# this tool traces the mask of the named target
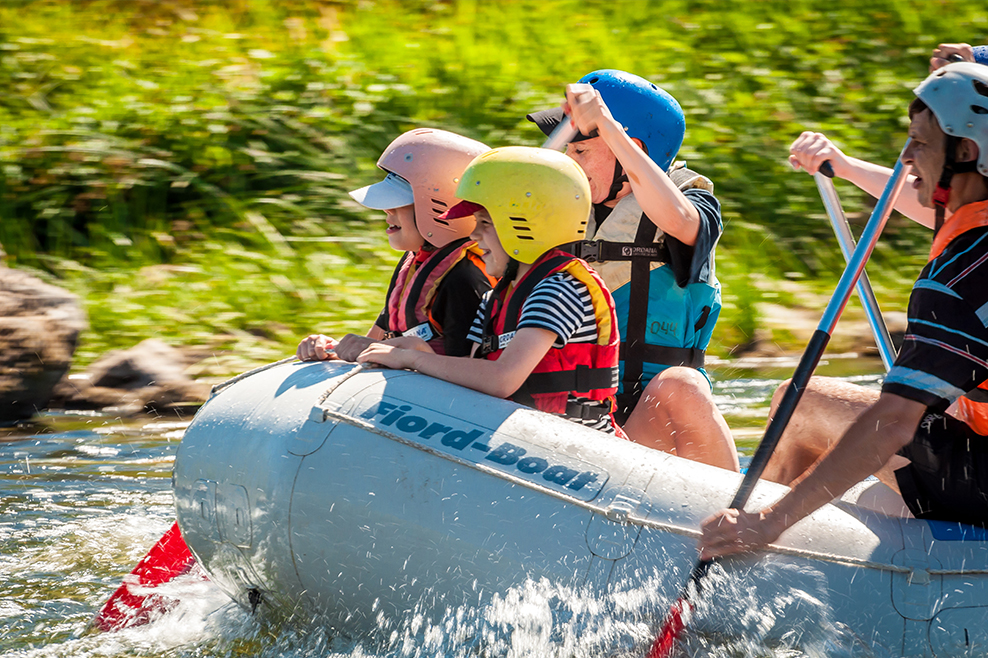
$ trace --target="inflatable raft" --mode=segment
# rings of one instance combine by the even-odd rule
[[[235,381],[215,392],[187,429],[175,462],[173,480],[179,523],[186,542],[211,579],[244,607],[274,618],[293,617],[353,636],[379,631],[382,617],[396,619],[414,609],[480,604],[525,582],[547,582],[605,596],[609,591],[651,578],[666,588],[650,615],[674,598],[695,558],[698,523],[731,499],[741,479],[738,475],[650,450],[518,405],[411,372],[324,362],[284,364]],[[861,505],[864,497],[846,496],[794,526],[767,553],[721,562],[727,574],[751,575],[760,564],[773,563],[776,573],[802,574],[825,601],[829,616],[882,655],[935,656],[988,655],[988,533],[968,526],[895,517]],[[794,590],[790,576],[758,584],[758,596],[769,602]],[[760,482],[748,507],[755,510],[782,496],[784,487]],[[701,622],[711,627],[720,623],[713,616]]]

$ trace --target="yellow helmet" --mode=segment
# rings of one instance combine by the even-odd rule
[[[463,173],[456,192],[458,198],[484,206],[490,215],[499,239],[509,256],[520,262],[531,264],[547,251],[557,246],[583,239],[592,208],[589,182],[584,172],[571,158],[557,151],[530,147],[513,146],[494,149],[476,157]]]

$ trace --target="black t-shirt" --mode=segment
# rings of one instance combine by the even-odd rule
[[[468,258],[463,258],[450,269],[439,283],[431,308],[432,316],[442,329],[445,354],[451,356],[466,356],[470,354],[472,344],[466,338],[483,296],[491,288],[487,275]],[[389,319],[387,303],[374,324],[382,329],[389,332]],[[399,271],[406,258],[413,258],[414,254],[407,251],[397,265],[395,272]],[[385,299],[389,299],[394,288],[395,280],[393,276]]]

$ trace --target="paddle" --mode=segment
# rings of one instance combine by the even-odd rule
[[[157,587],[191,571],[195,565],[195,560],[182,537],[176,521],[135,567],[90,622],[90,627],[105,632],[116,631],[145,624],[166,611],[176,603],[174,599],[151,592],[142,592],[138,590]],[[292,356],[251,370],[213,387],[211,396],[228,386],[247,377],[282,364],[294,361],[296,357]],[[206,575],[200,571],[201,578],[206,580]]]
[[[181,532],[176,521],[137,565],[103,606],[90,623],[90,627],[106,632],[115,631],[148,623],[152,618],[165,612],[178,601],[152,592],[140,592],[135,590],[156,587],[190,571],[195,564],[195,560],[181,536]]]
[[[829,161],[825,161],[814,178],[844,257],[848,262],[856,245],[832,180],[834,172]],[[896,357],[896,352],[866,271],[863,270],[857,284],[857,291],[863,307],[886,371],[890,369]]]
[[[564,114],[564,117],[542,144],[542,148],[561,151],[565,149],[570,142],[575,138],[578,132],[570,116]]]
[[[843,273],[818,325],[804,352],[774,416],[769,423],[764,436],[756,451],[739,488],[728,507],[741,510],[747,501],[781,437],[829,341],[834,328],[871,253],[905,182],[910,167],[902,164],[901,155]],[[663,658],[668,657],[685,627],[682,614],[691,606],[691,597],[699,594],[702,580],[712,564],[712,560],[698,560],[655,638],[648,654],[648,658]]]

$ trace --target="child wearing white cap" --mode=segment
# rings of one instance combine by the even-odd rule
[[[388,174],[381,182],[350,192],[351,197],[366,207],[386,211],[388,240],[391,248],[404,252],[391,279],[384,308],[365,337],[349,334],[339,341],[322,334],[312,334],[299,343],[297,355],[300,360],[354,359],[369,343],[402,336],[414,336],[424,339],[437,353],[461,356],[469,353],[470,345],[466,337],[482,296],[492,288],[477,247],[468,237],[476,223],[472,216],[450,220],[439,218],[455,201],[455,190],[461,174],[475,156],[490,149],[484,144],[444,130],[416,129],[403,134],[393,141],[378,160],[378,166]]]

